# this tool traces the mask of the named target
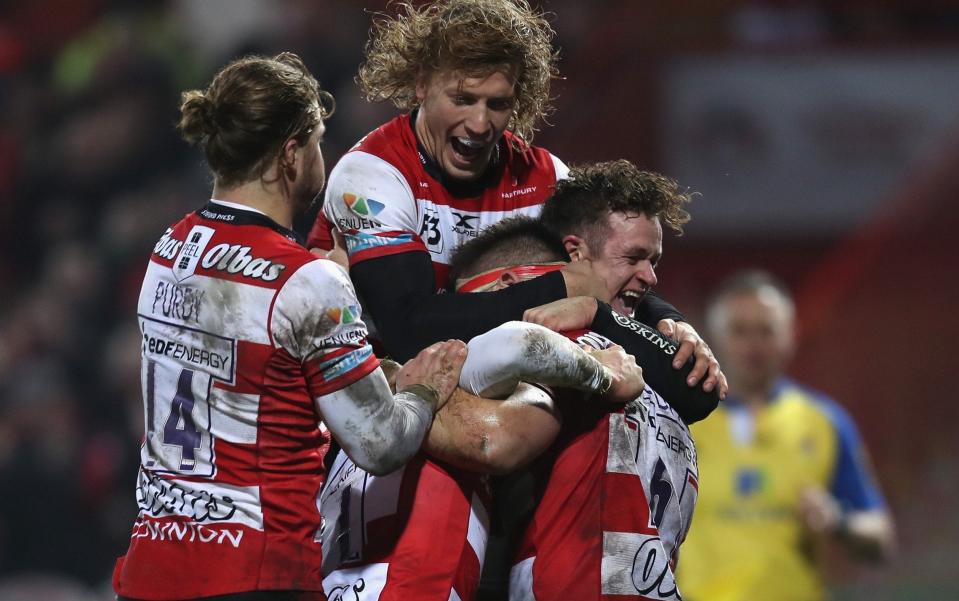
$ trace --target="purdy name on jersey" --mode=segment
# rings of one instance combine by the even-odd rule
[[[314,257],[295,241],[295,235],[260,213],[238,205],[213,201],[167,230],[156,245],[146,271],[137,309],[142,339],[141,381],[144,403],[144,438],[136,493],[139,510],[127,554],[117,562],[113,584],[120,595],[135,598],[181,599],[268,589],[321,590],[318,495],[324,476],[322,460],[330,441],[329,433],[320,423],[316,400],[364,377],[377,367],[352,286],[342,269],[331,262]]]

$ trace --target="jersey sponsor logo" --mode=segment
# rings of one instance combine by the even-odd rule
[[[657,331],[631,319],[613,312],[612,317],[618,324],[631,330],[637,333],[647,340],[661,349],[668,355],[674,355],[679,347],[671,341],[661,336]]]
[[[479,215],[455,211],[451,211],[451,215],[455,220],[452,227],[453,232],[472,238],[478,236],[479,229],[474,221],[479,219]]]
[[[364,218],[370,218],[379,214],[384,210],[385,204],[370,198],[366,198],[350,193],[344,193],[342,197],[344,202],[351,211],[357,215]]]
[[[363,251],[381,247],[403,245],[413,242],[413,234],[387,235],[375,235],[357,231],[344,234],[348,255]]]
[[[262,258],[258,258],[251,255],[252,247],[235,244],[220,243],[212,247],[203,255],[200,263],[203,268],[220,271],[224,271],[230,274],[239,274],[243,276],[268,282],[278,279],[282,273],[286,269],[286,265]]]
[[[132,539],[143,538],[149,538],[155,541],[179,541],[196,542],[204,544],[214,543],[219,544],[230,543],[234,549],[239,547],[245,532],[241,529],[213,528],[205,525],[187,522],[158,522],[150,520],[141,520],[134,524]]]
[[[601,335],[591,331],[577,337],[576,342],[598,350],[603,350],[607,349],[613,345],[612,341]]]
[[[603,555],[601,565],[601,591],[603,595],[642,595],[643,598],[660,600],[681,599],[675,581],[670,560],[658,536],[631,532],[603,532]]]
[[[743,467],[738,469],[735,475],[735,489],[738,495],[743,496],[750,496],[762,492],[765,487],[768,480],[767,475],[763,469],[758,467]]]
[[[215,374],[222,379],[229,379],[232,369],[232,346],[219,353],[216,349],[205,348],[204,343],[196,343],[174,339],[162,332],[148,326],[149,322],[144,322],[143,343],[144,354],[155,358],[168,357],[189,365],[204,368],[204,371]]]
[[[344,325],[351,324],[360,319],[362,309],[357,305],[349,305],[351,306],[337,307],[327,309],[325,313],[328,318],[332,321],[334,325]]]
[[[139,474],[136,496],[141,513],[156,517],[167,517],[171,516],[184,517],[196,522],[234,521],[237,509],[234,499],[226,495],[216,494],[203,490],[189,490],[177,483],[163,479],[141,470]]]
[[[319,342],[318,347],[322,349],[336,348],[348,346],[356,346],[366,338],[367,334],[364,330],[353,330],[341,334],[337,334],[323,339]]]
[[[389,563],[374,563],[358,567],[338,569],[324,576],[323,583],[323,589],[329,601],[375,601],[380,598],[386,585]]]
[[[236,363],[236,341],[196,329],[141,315],[142,355],[144,370],[143,389],[145,404],[145,436],[141,454],[142,465],[157,471],[188,474],[195,476],[214,476],[215,470],[211,425],[212,413],[209,398],[214,379],[233,383]]]
[[[360,230],[367,229],[382,228],[383,224],[377,220],[366,218],[362,218],[351,216],[339,217],[334,220],[339,229],[344,232],[356,232]]]
[[[537,186],[528,186],[526,187],[502,193],[502,199],[510,199],[518,196],[522,196],[534,193],[537,189]],[[513,183],[514,187],[518,183],[514,177]]]
[[[320,369],[324,380],[328,382],[346,374],[353,369],[360,365],[372,355],[372,348],[369,346],[364,346],[345,354],[325,361],[320,364]]]
[[[153,253],[164,259],[171,260],[175,258],[182,244],[182,241],[171,237],[173,230],[172,228],[168,228],[154,247]]]
[[[437,253],[442,253],[443,249],[443,241],[440,229],[440,216],[438,212],[434,207],[423,205],[423,219],[420,230],[419,235],[422,238],[430,252]]]
[[[360,578],[354,582],[355,583],[336,586],[326,592],[329,601],[360,601],[362,598],[361,593],[366,590],[366,584],[364,578]]]
[[[695,465],[695,453],[693,447],[680,437],[670,433],[665,433],[661,430],[657,430],[656,438],[659,443],[671,451],[681,456],[691,463]]]
[[[212,238],[214,233],[213,229],[205,226],[197,225],[191,229],[186,238],[186,242],[182,245],[181,249],[174,262],[173,269],[174,278],[179,282],[193,275],[200,260],[201,255]]]
[[[152,313],[186,322],[198,323],[200,311],[206,291],[188,286],[182,286],[162,281],[158,281],[155,296],[151,309]]]

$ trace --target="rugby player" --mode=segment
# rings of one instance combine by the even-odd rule
[[[590,354],[558,334],[530,323],[510,322],[482,336],[479,346],[488,357],[460,380],[480,386],[487,394],[505,392],[506,400],[489,400],[458,390],[438,413],[423,448],[432,460],[419,455],[401,469],[384,476],[368,474],[340,451],[322,494],[324,587],[330,598],[346,598],[358,592],[368,601],[473,599],[478,587],[488,535],[489,493],[483,473],[504,473],[526,465],[550,445],[560,426],[549,392],[525,382],[538,381],[573,387],[598,397],[591,402],[598,403],[600,391],[605,402],[624,402],[638,396],[644,385],[639,367],[619,347]],[[490,361],[489,347],[500,349]]]
[[[326,177],[320,144],[333,103],[296,55],[284,53],[271,58],[247,57],[223,67],[206,90],[184,92],[179,127],[185,139],[201,147],[215,179],[211,201],[166,230],[150,257],[137,307],[142,337],[142,376],[146,428],[137,488],[139,510],[127,554],[116,562],[113,583],[120,599],[189,599],[227,595],[232,599],[322,599],[319,490],[324,480],[323,458],[333,435],[357,465],[377,475],[394,471],[417,451],[434,415],[455,388],[466,350],[462,342],[445,342],[426,349],[400,370],[393,395],[370,347],[353,287],[341,267],[308,253],[291,229],[294,215],[318,197]]]
[[[673,573],[679,547],[688,530],[696,500],[698,476],[695,449],[687,427],[675,410],[647,384],[639,397],[623,406],[582,401],[581,393],[571,395],[557,390],[555,425],[544,424],[540,429],[556,435],[559,422],[563,423],[554,442],[533,468],[538,504],[522,536],[516,563],[510,573],[509,599],[604,599],[614,597],[625,599],[679,599]],[[516,250],[529,247],[518,242],[543,225],[517,217],[492,228],[454,254],[453,265],[461,289],[492,281],[494,287],[508,286],[556,269],[564,253],[520,255]],[[498,344],[482,345],[471,343],[471,361],[481,367],[487,362],[495,366],[502,362]],[[613,343],[595,332],[581,330],[565,334],[577,343],[607,349]],[[654,250],[662,243],[651,229],[646,243]],[[465,368],[460,382],[469,374]]]
[[[556,72],[551,26],[523,0],[444,0],[416,7],[404,3],[395,17],[377,16],[358,80],[368,100],[388,100],[407,112],[365,136],[332,170],[324,208],[311,233],[307,246],[333,249],[332,227],[344,234],[353,280],[387,353],[401,361],[433,341],[451,338],[469,339],[507,321],[521,319],[524,310],[569,296],[606,297],[606,285],[580,263],[570,263],[555,273],[493,293],[478,295],[436,295],[436,290],[446,290],[450,252],[491,224],[513,215],[537,216],[558,180],[566,177],[567,167],[549,151],[530,144],[536,126],[549,111],[549,85]],[[707,393],[718,385],[724,395],[725,380],[708,347],[677,310],[650,294],[641,300],[629,289],[614,291],[640,321],[658,325],[682,343],[676,356],[678,367],[695,355],[691,387],[701,380]],[[673,398],[681,410],[683,398]]]
[[[513,399],[501,404],[473,398],[467,401],[459,392],[437,416],[425,448],[443,463],[424,460],[420,475],[409,465],[387,485],[360,473],[344,459],[332,470],[344,484],[324,490],[324,503],[331,503],[330,515],[345,504],[338,495],[349,485],[350,516],[374,516],[352,526],[338,523],[335,537],[354,541],[352,560],[343,561],[343,554],[326,563],[327,593],[347,592],[358,585],[387,599],[413,594],[445,599],[452,585],[460,599],[469,599],[475,584],[476,563],[486,542],[487,522],[484,495],[462,492],[483,490],[468,471],[498,474],[517,470],[549,446],[559,431],[560,419],[549,398]],[[637,230],[604,232],[591,260],[582,262],[593,270],[620,271],[616,254],[605,250],[623,247],[626,242],[646,255],[634,263],[628,282],[612,281],[613,286],[646,286],[661,251],[660,216],[676,228],[689,217],[678,209],[687,199],[670,180],[640,171],[625,161],[574,169],[571,178],[561,183],[559,204],[587,189],[595,192],[580,201],[594,208],[601,219],[621,223],[628,213],[647,227]],[[455,262],[482,273],[459,281],[458,292],[480,292],[560,269],[569,258],[562,240],[539,222],[515,218],[498,223],[457,251]],[[542,381],[543,353],[527,351],[529,332],[520,324],[510,323],[470,340],[470,357],[483,359],[481,367],[465,366],[460,385],[477,394],[505,393],[520,380]],[[621,316],[615,332],[634,349],[652,377],[671,390],[688,393],[681,372],[673,371],[670,362],[678,347],[641,324]],[[689,523],[672,510],[666,523],[673,553]],[[683,426],[668,439],[687,455],[692,448]],[[503,271],[502,265],[510,265],[530,259],[550,262]],[[699,403],[706,414],[719,402],[716,392]],[[651,454],[648,480],[656,472],[658,457]],[[434,506],[457,508],[438,516]],[[615,217],[609,205],[611,195],[618,200]],[[506,519],[515,524],[521,519],[509,514]],[[584,250],[576,251],[577,260],[583,260]],[[386,522],[395,530],[382,530]],[[499,494],[514,492],[501,487]],[[545,340],[534,347],[548,347]]]

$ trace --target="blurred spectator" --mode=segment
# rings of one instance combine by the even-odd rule
[[[832,400],[785,377],[783,371],[794,350],[794,304],[786,288],[764,272],[741,272],[723,283],[707,310],[707,325],[730,384],[728,400],[709,418],[691,427],[698,448],[700,477],[698,507],[679,565],[679,586],[688,600],[741,601],[756,599],[815,601],[825,596],[815,559],[826,539],[837,539],[856,557],[875,560],[889,557],[893,543],[893,526],[883,498],[873,478],[867,454],[851,417]]]

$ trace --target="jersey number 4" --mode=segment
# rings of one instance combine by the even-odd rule
[[[209,431],[210,418],[208,400],[212,378],[207,374],[170,365],[164,365],[152,360],[147,365],[145,386],[146,414],[145,466],[159,470],[196,475],[212,475],[211,438]]]

